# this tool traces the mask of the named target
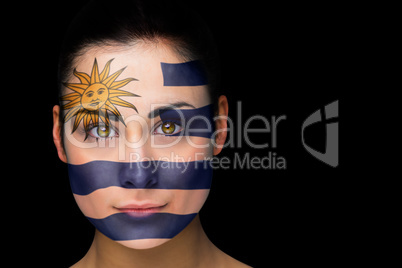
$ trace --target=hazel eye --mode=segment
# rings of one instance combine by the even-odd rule
[[[93,137],[96,138],[107,138],[118,137],[118,133],[112,128],[107,126],[104,126],[100,125],[102,126],[97,126],[92,128],[89,132],[88,134]]]
[[[170,134],[174,133],[175,129],[175,124],[171,122],[167,122],[167,123],[162,124],[161,128],[162,132],[166,134]]]
[[[101,137],[108,137],[110,133],[110,128],[105,126],[101,126],[97,127],[97,134]]]
[[[171,135],[175,134],[181,131],[182,129],[182,127],[178,124],[171,121],[166,121],[168,122],[164,122],[159,126],[155,129],[154,134]]]

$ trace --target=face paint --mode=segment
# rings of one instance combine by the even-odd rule
[[[179,215],[167,213],[155,213],[145,217],[138,217],[132,216],[127,213],[118,213],[103,219],[96,219],[88,218],[91,223],[106,236],[113,240],[118,241],[148,239],[170,239],[174,237],[179,233],[193,220],[197,213],[183,215]]]
[[[69,170],[70,184],[76,200],[81,210],[91,223],[103,234],[113,240],[133,248],[148,248],[165,242],[179,234],[195,217],[202,207],[208,195],[212,178],[212,168],[206,159],[205,161],[180,162],[150,161],[127,163],[104,161],[93,161],[80,165],[68,164]],[[141,197],[145,192],[151,196],[150,201]],[[167,199],[161,198],[168,195]]]
[[[133,163],[102,161],[92,161],[85,164],[79,165],[68,164],[68,168],[71,188],[74,194],[83,195],[87,195],[99,189],[115,186],[122,187],[128,189],[178,189],[182,190],[201,189],[209,189],[211,184],[212,170],[207,160],[202,161],[180,162],[154,161],[132,162]]]
[[[185,126],[183,131],[169,135],[172,136],[195,136],[200,137],[211,138],[215,130],[215,125],[213,119],[213,105],[211,104],[206,106],[195,109],[172,109],[160,110],[160,117],[162,121],[167,121],[179,122]]]
[[[89,220],[98,230],[111,239],[117,241],[152,239],[171,239],[183,230],[196,216],[206,199],[211,185],[212,173],[211,167],[207,161],[179,162],[150,161],[144,162],[126,163],[102,161],[93,161],[82,165],[69,165],[69,174],[71,186],[78,204],[83,203],[80,207]],[[181,199],[166,205],[163,201],[157,201],[153,204],[144,204],[135,201],[125,206],[123,201],[116,211],[112,210],[105,213],[102,209],[99,213],[96,208],[86,207],[91,202],[98,204],[103,201],[105,196],[117,196],[122,193],[123,188],[131,197],[141,193],[141,189],[154,192],[159,196],[163,196],[168,191],[175,192],[176,197]]]
[[[132,248],[150,248],[168,241],[181,232],[196,216],[202,207],[208,195],[212,178],[212,169],[208,160],[181,162],[157,161],[121,162],[92,159],[81,164],[68,163],[68,168],[71,188],[78,205],[85,216],[102,234],[119,243]],[[121,106],[131,108],[138,112],[134,105],[117,97],[122,96],[140,96],[118,89],[133,81],[139,81],[133,77],[119,81],[115,81],[124,70],[124,68],[109,76],[111,60],[107,62],[102,72],[98,71],[96,58],[92,68],[91,76],[74,70],[74,75],[80,80],[81,84],[65,83],[66,87],[75,91],[62,97],[62,101],[70,101],[61,107],[69,111],[64,118],[66,122],[76,116],[72,133],[82,121],[86,133],[95,126],[103,127],[102,131],[108,137],[109,125],[108,112],[114,114],[124,125],[124,121],[116,106]],[[166,124],[160,137],[169,136],[193,136],[208,142],[214,132],[213,111],[212,104],[194,109],[159,109],[158,113],[161,122]],[[206,75],[199,61],[176,64],[160,63],[164,86],[197,86],[207,84]],[[179,131],[167,123],[170,122],[181,126]],[[186,153],[187,143],[182,143],[180,148],[186,148],[180,152]],[[189,157],[195,158],[189,146]]]
[[[129,78],[119,81],[115,81],[119,75],[123,72],[125,68],[121,69],[113,74],[109,76],[110,66],[112,59],[107,62],[102,72],[99,72],[96,58],[92,69],[91,76],[85,73],[74,71],[74,75],[82,82],[80,84],[74,83],[63,83],[67,87],[75,92],[61,97],[61,101],[70,101],[61,108],[69,111],[64,118],[64,123],[76,116],[72,132],[77,129],[82,120],[87,134],[91,121],[93,126],[99,126],[99,117],[103,123],[107,128],[110,124],[108,116],[108,112],[113,113],[124,125],[124,121],[121,116],[115,105],[132,108],[137,111],[134,105],[119,98],[119,96],[130,96],[139,97],[138,95],[118,89],[133,81],[139,81],[134,78]]]
[[[183,63],[161,63],[162,72],[163,74],[164,86],[195,86],[204,85],[208,84],[207,76],[204,67],[201,62],[196,60],[197,61],[191,61]]]

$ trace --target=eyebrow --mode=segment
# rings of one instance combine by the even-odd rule
[[[159,116],[162,110],[172,110],[186,106],[191,107],[195,109],[195,106],[186,102],[177,102],[164,106],[158,107],[158,108],[153,110],[148,114],[148,118],[154,118]]]

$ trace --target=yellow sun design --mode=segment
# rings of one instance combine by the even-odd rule
[[[96,58],[90,75],[74,70],[74,74],[82,83],[63,83],[67,87],[75,92],[60,97],[62,101],[70,101],[61,108],[65,110],[70,109],[64,117],[64,122],[68,121],[76,115],[72,133],[77,129],[81,121],[83,120],[84,129],[88,132],[89,127],[91,126],[90,121],[95,126],[99,126],[99,117],[108,129],[110,122],[108,116],[108,112],[112,113],[125,125],[124,121],[120,113],[114,105],[132,108],[138,113],[137,109],[134,105],[119,98],[119,96],[128,96],[141,97],[137,95],[126,91],[118,90],[132,81],[139,81],[134,78],[129,78],[119,81],[115,81],[119,75],[123,72],[125,68],[123,68],[109,76],[110,66],[112,59],[107,62],[102,72],[99,72]]]

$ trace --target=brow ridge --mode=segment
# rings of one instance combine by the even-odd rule
[[[179,102],[171,103],[171,104],[159,107],[158,108],[153,110],[148,113],[148,118],[154,118],[160,116],[161,111],[164,110],[172,110],[187,106],[195,109],[196,107],[186,102],[181,101]]]

